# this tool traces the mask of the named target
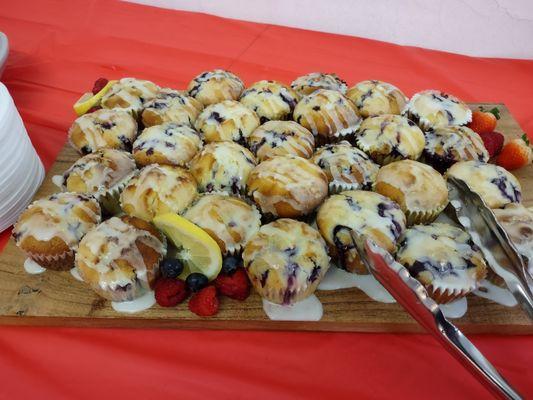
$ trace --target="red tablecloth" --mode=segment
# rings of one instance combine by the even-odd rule
[[[50,166],[65,140],[67,130],[73,119],[72,104],[99,77],[134,76],[177,88],[184,88],[191,77],[203,70],[218,67],[230,69],[249,83],[266,78],[290,82],[298,75],[312,71],[334,71],[351,84],[364,79],[374,78],[392,82],[410,95],[419,89],[438,88],[451,92],[467,101],[505,102],[527,132],[533,133],[533,113],[531,91],[533,84],[533,61],[473,58],[349,37],[224,19],[206,15],[165,10],[123,3],[84,0],[56,1],[1,1],[0,5],[0,29],[9,35],[12,51],[2,80],[12,93],[33,141],[46,167]],[[34,328],[0,327],[0,398],[122,398],[269,398],[273,399],[352,398],[488,398],[488,393],[427,335],[374,334],[233,332]],[[473,341],[508,379],[525,395],[533,396],[531,365],[533,360],[533,337],[474,336]],[[8,239],[5,232],[0,238],[0,246]]]

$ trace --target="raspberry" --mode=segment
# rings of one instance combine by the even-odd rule
[[[502,149],[504,142],[504,136],[500,133],[495,131],[488,133],[480,133],[479,135],[483,141],[484,144],[491,158],[499,154]]]
[[[217,296],[217,292],[215,287],[211,285],[204,288],[198,292],[195,293],[190,299],[188,304],[189,310],[197,315],[202,316],[210,316],[214,315],[218,312],[219,306],[219,300]]]
[[[234,299],[242,301],[246,299],[250,294],[250,282],[246,273],[243,268],[238,268],[234,273],[230,275],[226,274],[219,274],[215,281],[215,285],[221,294]]]
[[[107,84],[109,82],[108,79],[104,78],[100,78],[95,81],[92,91],[93,94],[96,94],[102,90]]]
[[[185,283],[181,280],[169,278],[161,278],[156,282],[155,287],[155,297],[157,302],[160,306],[167,307],[171,307],[175,306],[183,301],[188,296],[189,292],[187,287]]]

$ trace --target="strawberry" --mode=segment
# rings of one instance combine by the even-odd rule
[[[184,281],[176,279],[170,278],[161,278],[156,282],[154,287],[155,295],[156,300],[159,305],[165,307],[171,307],[175,306],[183,301],[189,294],[188,289]]]
[[[92,91],[92,93],[96,95],[99,92],[107,85],[108,81],[108,79],[104,78],[100,78],[95,81]]]
[[[480,133],[479,135],[483,141],[484,145],[488,152],[491,158],[499,154],[503,146],[504,142],[504,137],[501,133],[494,131],[495,132],[484,133]]]
[[[234,299],[242,301],[246,299],[250,294],[250,282],[246,273],[243,268],[239,268],[232,274],[225,274],[223,273],[219,274],[215,281],[215,285],[221,294]]]
[[[486,112],[481,106],[479,111],[472,111],[472,121],[468,125],[469,129],[470,128],[479,134],[484,133],[488,133],[492,132],[496,128],[497,120],[500,119],[499,112],[498,108],[494,108]]]
[[[526,135],[524,134],[521,139],[513,139],[505,145],[497,159],[497,164],[508,170],[512,170],[520,168],[532,162],[533,154],[529,141]]]
[[[219,300],[217,296],[217,291],[215,286],[210,285],[193,294],[188,303],[189,310],[197,315],[202,316],[210,316],[214,315],[218,312],[219,306]]]

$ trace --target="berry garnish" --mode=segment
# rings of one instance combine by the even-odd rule
[[[183,271],[183,265],[181,261],[177,259],[163,259],[160,264],[160,268],[162,276],[168,278],[177,278]]]
[[[160,278],[155,284],[154,291],[155,289],[155,298],[157,302],[160,306],[167,307],[171,307],[175,306],[183,301],[189,295],[189,291],[185,283],[181,280],[170,278]]]
[[[214,315],[218,312],[219,306],[219,300],[217,296],[217,289],[213,286],[207,286],[198,292],[193,294],[188,303],[189,310],[197,315],[202,316],[210,316]]]
[[[104,78],[100,78],[95,81],[92,91],[93,94],[96,94],[102,90],[107,84],[109,82],[108,79]]]
[[[520,168],[532,162],[533,153],[527,136],[524,134],[521,139],[514,139],[507,143],[503,148],[497,159],[497,164],[508,170],[512,170]]]
[[[99,106],[94,106],[90,108],[87,112],[87,113],[91,113],[96,111],[102,108]]]
[[[501,133],[494,131],[495,132],[484,133],[480,133],[479,135],[483,141],[484,145],[488,152],[491,158],[499,154],[503,146],[504,142],[504,137]]]
[[[481,106],[479,111],[472,111],[472,121],[468,125],[469,128],[480,134],[483,133],[488,133],[492,132],[496,128],[497,120],[500,119],[499,111],[496,107],[486,112]]]
[[[204,275],[200,273],[191,273],[186,279],[187,286],[188,286],[191,291],[196,292],[197,292],[204,288],[208,283],[208,278]]]
[[[237,269],[238,267],[242,266],[242,259],[239,257],[233,256],[229,256],[223,259],[222,268],[222,273],[229,275],[233,274]]]
[[[236,300],[245,300],[249,296],[250,292],[250,282],[246,273],[243,268],[238,268],[234,273],[230,275],[223,273],[219,274],[215,281],[215,285],[221,294]]]

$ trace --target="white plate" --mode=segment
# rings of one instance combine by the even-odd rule
[[[2,75],[9,52],[9,45],[7,36],[4,33],[0,32],[0,76]]]

